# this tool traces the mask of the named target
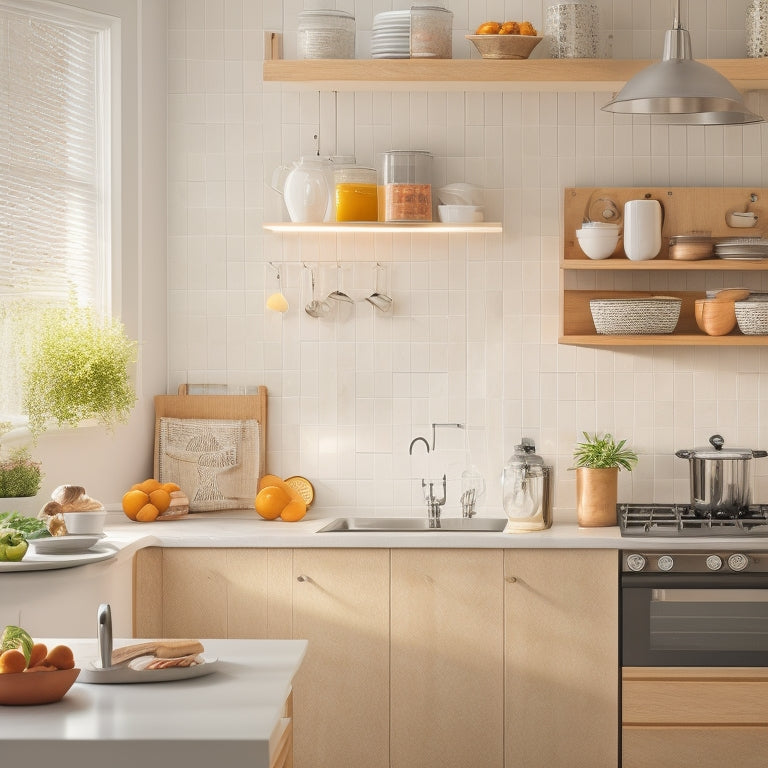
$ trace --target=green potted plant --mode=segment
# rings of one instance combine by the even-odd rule
[[[27,417],[30,431],[35,439],[53,422],[61,426],[73,427],[85,421],[95,420],[109,428],[126,421],[136,402],[136,394],[130,375],[130,366],[136,361],[137,344],[126,336],[122,323],[112,318],[99,318],[91,308],[78,306],[74,301],[67,306],[50,306],[34,313],[36,324],[33,340],[22,352],[21,370],[23,401],[23,410]]]
[[[576,472],[577,516],[578,524],[583,527],[613,526],[617,524],[616,508],[618,493],[618,472],[622,469],[630,472],[638,460],[637,454],[626,446],[626,440],[616,441],[610,433],[606,433],[602,436],[583,432],[584,441],[577,444],[573,454]]]
[[[25,446],[9,447],[2,439],[14,429],[10,422],[1,422],[0,427],[0,501],[0,513],[7,508],[19,512],[27,512],[34,511],[35,506],[40,506],[34,499],[41,487],[43,475],[40,462],[33,459],[29,448]]]

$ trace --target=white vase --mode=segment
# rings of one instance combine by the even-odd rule
[[[36,517],[41,508],[45,503],[39,495],[24,497],[0,497],[0,514],[15,511],[22,515],[30,517]]]

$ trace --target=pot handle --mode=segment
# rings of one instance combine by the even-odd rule
[[[725,443],[724,439],[720,434],[715,434],[709,438],[710,444],[718,451],[722,449]]]
[[[694,451],[689,449],[683,449],[676,451],[675,456],[680,458],[689,459],[694,458]]]

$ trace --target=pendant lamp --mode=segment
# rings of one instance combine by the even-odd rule
[[[675,0],[674,28],[666,31],[664,49],[662,60],[646,68],[630,79],[612,100],[601,108],[606,111],[629,114],[642,114],[655,116],[659,122],[698,125],[725,125],[763,122],[763,118],[749,110],[743,102],[741,95],[727,79],[710,67],[693,59],[689,32],[680,24],[680,0]]]

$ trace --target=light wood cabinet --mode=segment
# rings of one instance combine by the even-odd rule
[[[365,766],[369,768],[386,768],[389,764],[389,588],[390,580],[389,551],[384,549],[296,549],[293,553],[293,637],[308,639],[308,652],[294,683],[294,710],[297,727],[294,733],[295,768],[337,768],[341,766]]]
[[[296,768],[337,768],[344,765],[371,768],[520,768],[567,765],[571,768],[615,768],[618,764],[618,604],[617,555],[614,550],[508,549],[150,549],[139,551],[135,561],[135,635],[147,637],[291,637],[309,640],[308,654],[294,682],[294,764]]]
[[[394,768],[464,768],[468,766],[503,767],[504,694],[503,671],[503,551],[495,550],[396,549],[391,551],[391,724],[390,765]]]
[[[618,601],[617,556],[613,550],[512,550],[505,550],[505,768],[527,768],[531,766],[567,766],[571,768],[615,768],[618,763]]]

